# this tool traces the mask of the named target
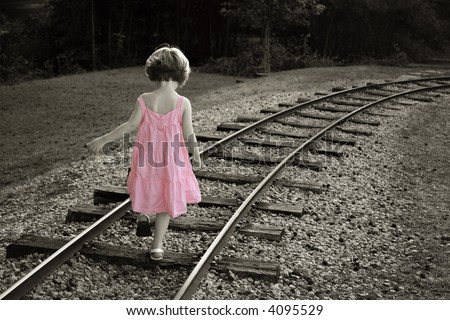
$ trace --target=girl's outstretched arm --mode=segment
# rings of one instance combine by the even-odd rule
[[[183,117],[182,119],[183,135],[185,139],[185,144],[188,148],[188,152],[193,155],[193,168],[201,168],[202,163],[199,152],[199,148],[197,144],[197,140],[193,129],[192,120],[192,109],[190,101],[185,97],[183,105]]]
[[[115,141],[123,137],[124,133],[132,132],[137,129],[142,116],[141,108],[138,101],[137,101],[134,109],[128,121],[119,126],[112,131],[102,136],[97,138],[86,144],[87,148],[91,151],[96,153],[100,152],[105,144]]]

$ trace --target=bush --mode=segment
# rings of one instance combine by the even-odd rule
[[[262,49],[258,46],[251,49],[247,48],[248,49],[243,50],[235,57],[223,57],[215,59],[211,59],[204,65],[199,68],[200,71],[204,72],[225,74],[226,75],[231,75],[249,77],[254,76],[257,66],[261,64],[262,58]]]
[[[0,81],[7,82],[19,80],[25,80],[44,77],[46,78],[54,75],[52,62],[47,59],[47,49],[45,41],[42,39],[44,36],[43,27],[45,24],[45,17],[40,15],[23,17],[19,19],[12,20],[4,15],[0,14]]]
[[[305,67],[329,67],[336,66],[337,62],[333,59],[328,57],[322,57],[317,54],[318,53],[314,53],[303,57],[303,61],[305,65]]]
[[[205,72],[239,76],[252,77],[258,72],[263,72],[262,66],[263,56],[263,47],[260,45],[255,45],[251,48],[245,48],[235,57],[224,57],[215,59],[211,59],[204,65],[199,68],[200,71]],[[309,49],[303,46],[299,47],[288,48],[280,43],[274,40],[271,46],[271,54],[270,58],[271,66],[271,71],[275,72],[279,71],[303,68],[308,67],[327,67],[337,65],[333,59],[320,57],[315,53],[311,53]]]

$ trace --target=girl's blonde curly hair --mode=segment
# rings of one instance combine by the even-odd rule
[[[178,82],[180,87],[184,86],[189,77],[191,71],[188,60],[181,50],[179,48],[167,45],[162,47],[160,45],[147,60],[145,66],[145,73],[151,81],[168,81],[170,80]]]

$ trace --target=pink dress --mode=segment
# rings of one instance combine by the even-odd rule
[[[147,214],[166,212],[172,217],[177,217],[187,211],[186,203],[198,203],[201,199],[200,191],[197,180],[193,172],[188,153],[184,143],[182,127],[182,106],[184,97],[180,96],[177,102],[176,108],[165,114],[159,114],[146,107],[141,95],[138,100],[142,110],[142,116],[132,153],[131,168],[127,181],[127,186],[133,210],[140,213]]]

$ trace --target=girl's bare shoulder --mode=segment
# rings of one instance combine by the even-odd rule
[[[150,99],[154,96],[154,92],[153,91],[151,92],[146,92],[141,94],[141,97],[144,99]]]
[[[183,98],[182,107],[183,111],[190,110],[191,108],[191,104],[190,100],[186,97],[183,96]]]

